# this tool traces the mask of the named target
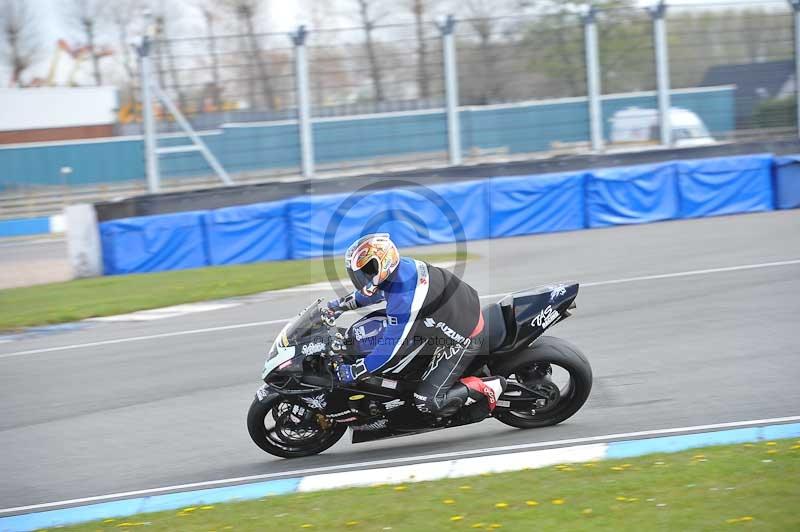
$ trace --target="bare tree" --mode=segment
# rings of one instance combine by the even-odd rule
[[[210,87],[209,87],[214,108],[219,111],[222,107],[221,94],[221,88],[219,66],[215,28],[214,24],[220,16],[215,8],[216,2],[206,0],[199,3],[197,7],[202,12],[206,28],[206,34],[208,46],[208,51],[212,80]]]
[[[387,13],[379,10],[384,6],[381,6],[382,0],[355,0],[358,8],[358,17],[364,31],[365,37],[365,45],[369,66],[370,76],[372,81],[374,97],[376,101],[381,102],[385,99],[382,80],[383,73],[377,57],[376,48],[373,36],[373,32],[377,23]]]
[[[178,73],[178,68],[172,46],[171,35],[171,26],[167,25],[169,21],[179,20],[181,14],[176,11],[182,5],[178,3],[165,3],[157,2],[154,14],[156,61],[159,78],[159,83],[164,90],[168,86],[172,88],[178,99],[178,106],[183,110],[187,109],[187,101],[181,80]],[[166,68],[170,78],[170,83],[166,84],[164,68]]]
[[[36,59],[38,47],[38,30],[36,26],[34,14],[26,0],[0,0],[0,23],[2,34],[2,57],[9,66],[11,71],[10,86],[22,86],[22,75]]]
[[[265,107],[270,108],[275,108],[277,104],[265,57],[261,49],[256,31],[256,19],[264,8],[265,4],[263,0],[226,0],[225,4],[228,8],[241,22],[245,35],[247,52],[256,69],[258,78],[261,84]],[[255,104],[255,95],[254,86],[251,82],[251,105]]]
[[[425,32],[426,18],[430,16],[439,0],[407,0],[407,5],[414,17],[414,21],[417,46],[417,78],[418,94],[420,98],[425,99],[429,98],[431,93],[430,82],[427,69],[428,57],[428,48]]]
[[[109,8],[109,4],[101,0],[71,0],[66,4],[67,14],[67,19],[78,29],[82,32],[91,59],[93,76],[96,85],[102,85],[102,74],[100,68],[99,61],[101,54],[96,45],[96,40],[98,28],[97,23],[103,20],[105,12]]]
[[[112,26],[115,28],[115,32],[118,39],[119,56],[127,79],[128,86],[132,87],[135,83],[137,75],[136,61],[133,56],[130,41],[131,32],[131,27],[137,15],[144,10],[144,0],[117,0],[114,5],[114,9],[109,9],[106,13]],[[131,90],[131,101],[135,109],[136,103],[136,95],[135,90]]]

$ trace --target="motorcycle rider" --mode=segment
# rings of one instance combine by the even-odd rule
[[[415,406],[422,412],[439,417],[451,416],[463,406],[475,404],[484,414],[493,410],[506,385],[504,377],[460,377],[480,350],[483,339],[484,322],[477,291],[447,270],[410,258],[401,258],[388,233],[375,233],[362,236],[350,246],[345,255],[346,270],[355,288],[354,292],[342,298],[329,301],[324,312],[328,318],[336,319],[342,312],[386,301],[386,326],[372,331],[376,334],[371,343],[375,346],[369,354],[354,364],[340,364],[336,369],[339,380],[346,384],[376,373],[399,373],[416,356],[431,356],[430,362],[414,395]]]

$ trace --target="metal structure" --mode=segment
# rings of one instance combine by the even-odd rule
[[[734,142],[768,142],[800,136],[797,73],[800,68],[800,0],[753,0],[747,4],[667,7],[670,2],[653,0],[651,7],[592,8],[582,13],[551,2],[551,11],[516,4],[513,12],[479,13],[458,2],[459,13],[436,22],[431,17],[359,22],[345,29],[299,27],[291,33],[247,33],[218,36],[210,26],[199,36],[168,38],[151,32],[138,47],[140,76],[127,103],[132,121],[115,127],[119,136],[143,135],[145,165],[117,164],[120,159],[139,161],[141,146],[116,142],[93,139],[90,157],[81,154],[82,145],[41,149],[42,171],[25,167],[14,176],[0,175],[0,186],[19,191],[19,183],[60,184],[51,169],[78,160],[69,186],[134,182],[146,173],[149,190],[205,188],[220,183],[253,183],[300,175],[307,179],[344,172],[354,174],[548,157],[553,155],[596,153],[658,146],[676,148]]]
[[[599,152],[604,149],[603,126],[603,118],[601,104],[601,88],[598,38],[597,33],[597,9],[592,4],[584,17],[584,26],[588,100],[592,151]]]
[[[443,41],[443,56],[445,71],[445,84],[449,161],[451,165],[458,165],[462,164],[460,125],[458,106],[459,97],[458,90],[458,82],[457,63],[455,55],[454,29],[456,22],[452,15],[448,15],[444,23],[438,25]]]
[[[651,9],[651,13],[653,20],[654,41],[657,83],[657,93],[660,129],[660,137],[662,145],[668,147],[672,145],[672,131],[670,118],[671,100],[670,92],[669,59],[666,24],[666,14],[667,6],[665,0],[661,0],[659,4]]]
[[[161,189],[161,180],[158,161],[158,156],[181,153],[199,152],[214,172],[222,181],[226,185],[233,185],[233,181],[203,140],[196,133],[181,111],[174,103],[170,97],[160,86],[151,73],[151,66],[150,53],[153,41],[145,34],[140,45],[136,47],[139,58],[143,112],[146,173],[149,193],[158,193]],[[180,128],[189,139],[191,143],[164,147],[158,147],[158,138],[154,121],[154,104],[153,95],[165,106],[177,122]]]

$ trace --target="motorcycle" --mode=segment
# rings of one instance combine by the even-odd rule
[[[354,341],[364,320],[385,317],[385,311],[374,312],[348,327],[339,327],[322,313],[322,300],[317,300],[284,326],[269,349],[262,374],[263,385],[258,389],[247,416],[248,431],[255,444],[268,453],[285,458],[303,457],[320,453],[332,446],[351,428],[353,444],[475,423],[490,417],[513,427],[525,429],[556,425],[573,416],[589,397],[592,385],[592,369],[581,350],[564,340],[542,334],[548,329],[571,315],[579,289],[578,283],[562,283],[509,294],[500,301],[483,307],[485,327],[484,347],[465,372],[463,376],[501,375],[507,379],[507,388],[496,401],[496,409],[476,417],[472,409],[464,408],[452,416],[439,419],[421,412],[414,407],[413,394],[430,361],[429,357],[410,357],[400,373],[374,375],[351,384],[341,384],[335,377],[336,364],[354,362],[365,353],[358,352]]]

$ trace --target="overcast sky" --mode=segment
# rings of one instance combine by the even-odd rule
[[[67,27],[62,20],[68,2],[64,0],[26,0],[35,8],[41,32],[42,51],[38,63],[34,69],[36,75],[43,75],[47,70],[55,43],[58,39],[63,38],[72,43],[81,42],[81,36],[72,28]],[[294,29],[300,24],[310,24],[310,16],[303,7],[313,0],[272,0],[267,2],[269,6],[269,31],[280,32],[287,32]],[[677,7],[694,6],[709,8],[752,7],[787,8],[787,0],[668,0],[668,5]],[[191,8],[192,0],[161,0],[167,3],[182,2],[187,7],[184,11],[186,15],[180,25],[188,27],[190,31],[202,27],[202,19],[199,11]],[[328,18],[326,27],[351,26],[354,24],[347,20]],[[354,4],[354,0],[333,0],[333,12],[340,6],[344,9],[350,9]],[[639,5],[646,6],[656,4],[655,0],[638,0]],[[98,40],[100,45],[113,39],[101,36]]]

